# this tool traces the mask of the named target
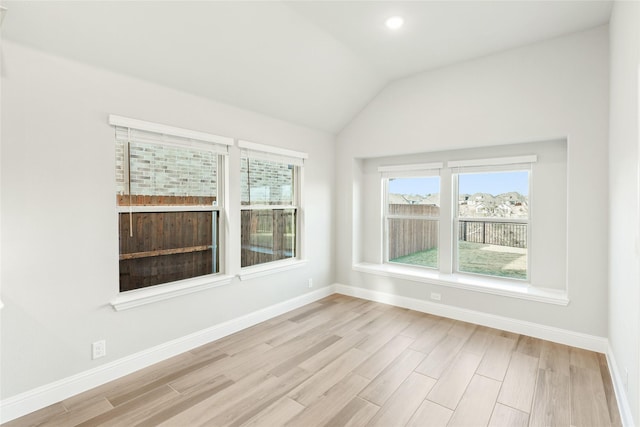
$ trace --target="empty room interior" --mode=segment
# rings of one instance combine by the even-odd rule
[[[640,1],[322,1],[1,1],[0,57],[0,423],[7,426],[585,426],[640,426]]]

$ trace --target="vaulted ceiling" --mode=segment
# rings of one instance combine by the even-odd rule
[[[611,1],[475,1],[257,1],[4,1],[8,10],[2,28],[3,38],[59,55],[302,125],[336,134],[389,82],[415,73],[482,56],[518,46],[606,24],[611,12]],[[384,26],[385,19],[393,15],[402,15],[406,24],[394,33]]]

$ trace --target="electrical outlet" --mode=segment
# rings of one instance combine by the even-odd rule
[[[93,343],[92,344],[92,359],[97,359],[106,356],[106,342],[105,340],[101,340]]]
[[[308,288],[312,288],[313,287],[313,283],[312,278],[309,278],[308,281]]]
[[[433,300],[440,301],[441,299],[441,294],[439,293],[431,292],[430,297]]]

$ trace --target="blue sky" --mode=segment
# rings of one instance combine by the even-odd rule
[[[500,172],[469,174],[460,174],[458,179],[459,183],[459,193],[464,194],[472,194],[481,192],[496,195],[514,191],[526,196],[529,190],[528,179],[528,171],[518,171],[514,172]]]
[[[528,171],[518,171],[514,172],[499,172],[485,173],[459,174],[459,192],[471,194],[480,192],[495,195],[514,191],[526,196],[529,190],[528,179]],[[389,181],[389,192],[397,194],[410,194],[423,195],[439,193],[439,177],[417,177],[413,178],[400,178]]]
[[[389,185],[389,192],[395,194],[424,195],[440,193],[440,177],[412,177],[410,178],[401,178],[390,180]]]

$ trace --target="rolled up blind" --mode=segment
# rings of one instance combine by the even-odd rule
[[[213,151],[219,154],[228,155],[228,146],[233,145],[233,139],[212,134],[181,128],[113,115],[109,115],[109,124],[115,127],[115,136],[117,141],[126,142],[152,143],[183,147],[193,148],[202,150]]]
[[[308,154],[307,153],[290,150],[241,140],[237,143],[241,150],[241,156],[251,158],[298,166],[303,166],[304,160],[308,158]]]

